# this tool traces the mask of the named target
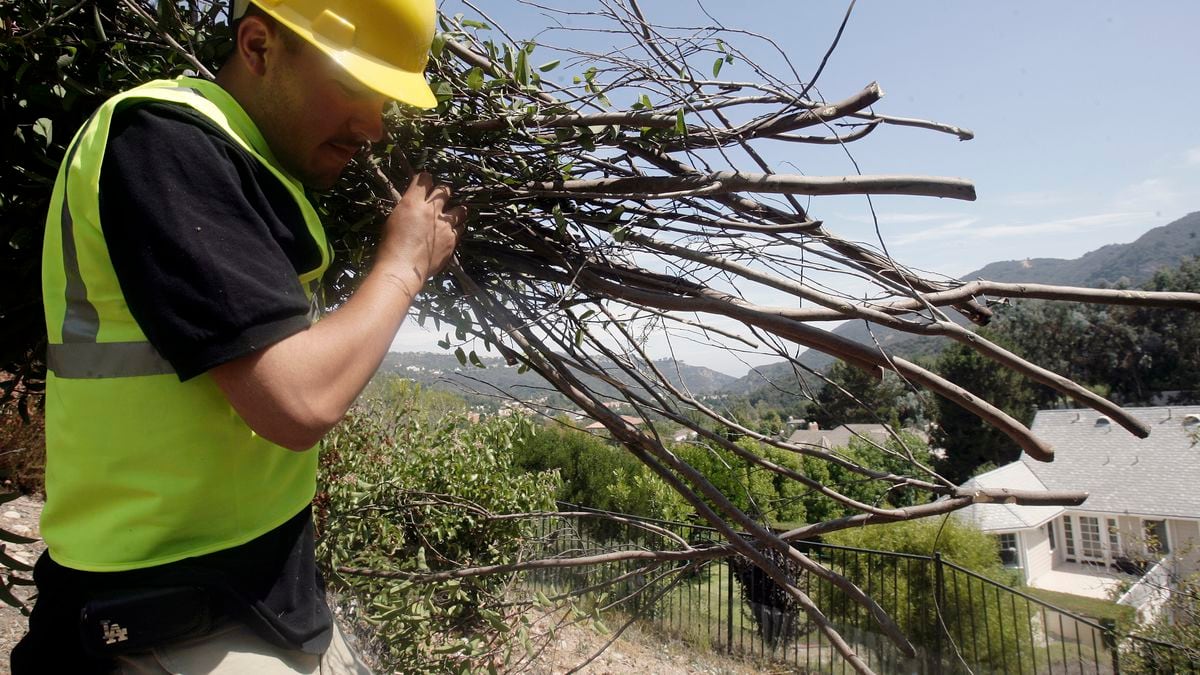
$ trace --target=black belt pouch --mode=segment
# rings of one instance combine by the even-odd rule
[[[203,588],[192,586],[166,586],[105,591],[92,597],[84,606],[80,615],[80,628],[83,647],[93,656],[104,657],[147,649],[166,643],[204,635],[211,631],[217,608],[210,592]]]

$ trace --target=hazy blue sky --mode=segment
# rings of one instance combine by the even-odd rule
[[[1031,257],[1075,257],[1108,243],[1124,242],[1200,208],[1200,46],[1200,2],[1063,1],[1039,2],[861,0],[819,84],[826,100],[841,99],[875,80],[886,93],[876,112],[930,119],[972,128],[977,138],[967,142],[923,130],[888,127],[850,147],[863,172],[959,176],[975,182],[979,197],[975,203],[906,197],[874,199],[884,239],[898,261],[958,277],[993,261]],[[711,1],[703,5],[723,25],[768,35],[784,47],[803,77],[808,77],[829,44],[846,9],[847,2],[761,0]],[[811,212],[832,230],[856,240],[873,241],[875,236],[864,198],[815,199]],[[854,173],[846,156],[830,149],[788,145],[765,150],[774,165],[790,162],[807,174],[834,175]],[[485,10],[518,37],[533,35],[550,23],[534,9],[496,0],[483,3]],[[652,21],[681,25],[712,25],[691,0],[642,0]],[[396,343],[397,349],[426,348],[427,341],[409,328]],[[783,64],[776,56],[756,48],[753,57],[783,77]],[[745,366],[733,360],[712,366],[740,375]],[[553,6],[580,8],[591,3],[546,1]],[[720,74],[735,79],[743,73],[734,65]],[[548,43],[568,37],[550,32]],[[445,8],[456,12],[457,2],[446,1]],[[603,44],[587,38],[589,49]],[[745,49],[754,43],[733,41]]]

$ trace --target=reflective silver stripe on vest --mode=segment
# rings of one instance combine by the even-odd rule
[[[82,133],[68,152],[66,161],[67,171],[64,175],[63,196],[61,219],[64,264],[66,308],[62,331],[62,339],[64,343],[96,343],[100,326],[100,321],[96,307],[89,301],[86,287],[81,273],[73,229],[74,222],[70,211],[69,196],[69,180],[70,166],[84,136]],[[172,87],[171,90],[191,92],[203,98],[203,94],[197,89],[190,87]],[[95,111],[85,122],[81,128],[85,130],[95,118]]]
[[[147,342],[92,343],[52,344],[48,346],[47,366],[57,377],[67,379],[95,379],[175,374],[175,369]]]
[[[69,206],[69,180],[70,166],[83,136],[82,133],[68,152],[66,162],[67,169],[64,174],[63,195],[61,214],[61,230],[65,284],[66,309],[62,329],[62,340],[68,343],[87,343],[96,341],[99,329],[99,317],[95,306],[90,303],[80,269],[73,229],[73,220]],[[94,114],[83,124],[85,129],[92,121]]]

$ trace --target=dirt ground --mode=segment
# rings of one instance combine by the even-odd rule
[[[662,675],[758,675],[771,672],[758,664],[735,660],[719,654],[700,652],[686,643],[664,639],[658,635],[642,631],[634,625],[599,656],[578,672],[593,675],[613,675],[631,673]],[[569,672],[583,663],[599,650],[611,637],[584,626],[574,626],[558,632],[550,645],[536,660],[529,671],[534,675],[560,675]]]
[[[685,643],[667,640],[633,626],[597,658],[579,672],[591,675],[613,675],[627,673],[663,675],[750,675],[766,672],[758,665],[730,659],[720,655],[700,652]],[[583,624],[561,629],[527,671],[535,675],[560,675],[574,669],[598,651],[611,637]],[[0,506],[0,527],[23,536],[37,537],[41,501],[31,497],[22,497]],[[8,655],[26,631],[26,618],[19,610],[0,603],[0,675],[10,675]],[[32,564],[45,548],[40,542],[25,545],[5,544],[5,552],[19,561]],[[33,593],[33,587],[22,586],[15,590],[17,596],[27,600]]]

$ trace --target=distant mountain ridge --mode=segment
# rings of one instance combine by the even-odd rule
[[[484,396],[496,396],[510,394],[528,402],[545,396],[565,405],[565,399],[539,376],[531,372],[520,373],[517,367],[507,365],[502,358],[485,356],[481,351],[478,355],[484,368],[469,364],[462,365],[453,354],[426,352],[390,352],[385,358],[378,372],[397,374],[432,389],[445,390],[463,394],[474,392]],[[663,359],[654,364],[672,384],[686,389],[696,395],[705,395],[722,392],[738,378],[704,367]],[[598,379],[582,376],[583,381],[604,394],[614,395],[616,391]],[[623,382],[630,382],[631,378],[613,369],[612,375]],[[475,396],[467,396],[472,403],[483,403]]]
[[[1039,258],[991,263],[962,277],[964,281],[979,279],[1002,282],[1021,282],[1094,287],[1124,283],[1134,287],[1150,280],[1157,270],[1177,265],[1187,258],[1200,257],[1200,212],[1194,212],[1166,225],[1151,229],[1131,243],[1106,245],[1075,259]],[[867,327],[861,320],[844,324],[832,332],[864,344],[872,344],[872,331],[879,344],[893,354],[907,358],[936,353],[939,342],[878,326]],[[808,349],[798,360],[810,368],[824,371],[833,361],[833,357]]]
[[[979,278],[995,281],[1041,283],[1095,287],[1106,285],[1111,286],[1123,282],[1136,286],[1149,280],[1158,269],[1179,264],[1184,258],[1200,256],[1200,212],[1194,212],[1182,218],[1166,225],[1150,230],[1131,243],[1106,245],[1075,259],[1037,258],[1015,261],[996,262],[963,276],[964,281]]]

